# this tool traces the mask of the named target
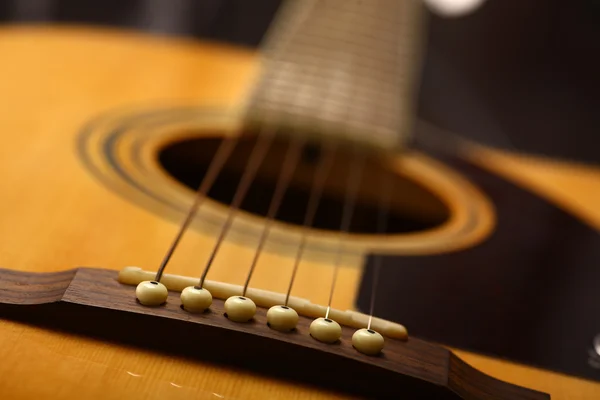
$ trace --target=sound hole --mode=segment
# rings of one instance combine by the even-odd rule
[[[378,210],[381,203],[381,179],[391,183],[391,207],[388,219],[387,234],[409,233],[432,229],[444,223],[450,217],[450,211],[440,199],[426,189],[416,180],[392,171],[378,159],[374,157],[367,160],[359,192],[356,210],[352,221],[351,232],[357,234],[374,234],[378,232],[377,226]],[[194,190],[198,187],[221,141],[220,136],[203,134],[199,139],[198,135],[190,135],[190,139],[168,144],[158,154],[159,162],[172,177]],[[286,194],[276,219],[289,224],[301,225],[303,220],[316,167],[322,155],[318,148],[309,147],[304,150],[303,157],[295,172],[293,180]],[[354,160],[352,154],[338,153],[327,182],[313,226],[317,229],[337,231],[340,226],[348,168]],[[241,207],[245,211],[261,216],[266,215],[279,171],[285,156],[288,145],[282,138],[272,145]],[[256,139],[249,137],[240,141],[209,193],[209,197],[224,204],[230,204]]]

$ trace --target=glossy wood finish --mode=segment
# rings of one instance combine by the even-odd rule
[[[246,90],[256,67],[254,55],[242,50],[172,39],[152,38],[130,33],[72,28],[6,27],[0,30],[0,93],[0,194],[0,262],[3,268],[32,272],[53,272],[71,269],[79,265],[96,266],[118,270],[127,265],[155,268],[178,227],[173,219],[161,218],[109,190],[83,169],[75,151],[76,135],[84,124],[110,108],[164,104],[186,104],[234,107]],[[0,319],[0,393],[9,399],[99,399],[220,398],[212,393],[231,399],[318,399],[345,398],[332,392],[183,358],[176,358],[153,352]],[[526,186],[535,180],[535,190],[591,224],[600,225],[598,202],[600,174],[596,169],[577,166],[578,176],[572,176],[573,167],[552,162],[550,172],[544,175],[544,164],[503,155],[502,160],[473,153],[479,163]],[[600,392],[599,384],[458,351],[459,355],[473,366],[497,378],[552,394],[552,399],[591,400]],[[316,253],[302,263],[293,293],[317,303],[327,303],[332,255]],[[241,284],[254,249],[236,241],[226,241],[208,278]],[[210,234],[194,231],[188,234],[168,271],[196,277],[215,239]],[[264,253],[252,282],[254,287],[284,292],[293,266],[285,250]],[[332,305],[343,309],[352,308],[364,258],[354,254],[344,259]],[[560,179],[562,198],[554,187],[556,179]]]
[[[446,349],[416,338],[410,338],[406,341],[387,339],[383,353],[378,356],[366,356],[353,349],[351,337],[356,330],[342,325],[342,339],[336,344],[324,344],[310,337],[309,327],[313,319],[301,316],[294,332],[282,333],[267,327],[266,309],[259,307],[252,321],[245,323],[232,322],[224,316],[224,300],[215,299],[209,310],[198,315],[182,310],[178,292],[170,292],[166,304],[159,307],[145,307],[135,300],[135,287],[119,283],[115,271],[99,269],[80,268],[75,270],[44,274],[26,273],[0,269],[0,316],[56,329],[62,329],[95,337],[207,361],[211,361],[312,385],[317,385],[367,397],[407,397],[413,399],[459,399],[536,400],[549,399],[548,395],[505,383],[477,371]],[[211,346],[198,346],[200,337],[202,342]]]

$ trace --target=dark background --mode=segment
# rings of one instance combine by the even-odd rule
[[[489,0],[472,15],[451,19],[431,15],[426,62],[423,69],[419,111],[420,118],[446,129],[488,144],[593,163],[600,163],[600,118],[598,93],[600,83],[600,0]],[[0,0],[0,23],[22,23],[26,22],[91,24],[133,28],[160,34],[178,35],[223,41],[253,47],[258,45],[281,1],[276,0]]]

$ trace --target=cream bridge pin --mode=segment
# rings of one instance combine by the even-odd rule
[[[285,294],[278,293],[252,288],[248,288],[246,295],[259,308],[268,309],[267,314],[278,308],[286,307],[280,305],[286,303]],[[295,319],[298,320],[299,316],[310,318],[324,318],[327,312],[327,306],[314,304],[307,300],[298,297],[290,296],[287,307],[294,310]],[[344,326],[357,329],[367,328],[371,316],[356,311],[329,309],[329,315]],[[150,271],[145,271],[138,267],[126,267],[118,273],[118,282],[127,285],[148,287],[147,283],[153,282],[154,273]],[[204,289],[211,294],[211,298],[225,300],[241,296],[243,291],[243,286],[208,280],[204,282]],[[179,292],[183,298],[183,292],[197,283],[195,278],[176,275],[164,274],[159,285],[151,285],[151,287],[161,287],[171,292]],[[371,327],[391,339],[408,340],[408,334],[406,329],[403,325],[378,318],[372,318]],[[272,317],[272,321],[279,321],[284,323],[291,317],[279,316]],[[167,300],[167,296],[160,299],[162,300],[156,306],[164,305]],[[183,305],[184,300],[180,298],[178,306]],[[195,314],[199,311],[188,311]],[[201,314],[196,318],[202,318]]]

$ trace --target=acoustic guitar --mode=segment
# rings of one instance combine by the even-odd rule
[[[402,61],[418,54],[418,46],[408,46],[419,27],[396,23],[418,9],[391,1],[386,13],[357,1],[346,13],[332,12],[344,2],[285,9],[271,33],[265,58],[248,50],[180,39],[152,37],[128,31],[54,26],[7,26],[0,31],[1,147],[0,276],[0,394],[2,399],[145,399],[172,398],[225,399],[388,397],[395,398],[540,399],[594,399],[600,394],[600,384],[440,346],[411,336],[409,326],[353,311],[367,254],[443,254],[483,243],[496,225],[493,203],[482,190],[449,165],[408,145],[412,82],[416,64]],[[458,156],[555,204],[594,229],[600,229],[600,169],[502,151],[462,142],[453,149]],[[380,64],[381,70],[366,76],[358,70],[373,68],[402,43],[407,54]],[[161,274],[155,275],[178,232],[185,232]],[[320,202],[308,224],[305,212],[320,181]],[[372,56],[340,61],[340,56],[355,51]],[[383,35],[370,38],[371,26],[360,21],[378,24]],[[387,199],[387,213],[380,219],[382,199]],[[271,207],[279,192],[279,207]],[[202,291],[213,293],[208,303]]]

